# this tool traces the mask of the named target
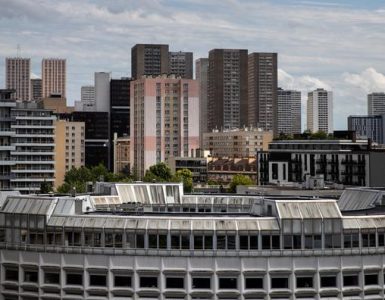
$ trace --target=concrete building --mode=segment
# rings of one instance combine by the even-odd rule
[[[258,151],[266,150],[268,149],[268,145],[273,139],[273,133],[270,131],[263,131],[262,129],[254,128],[245,128],[243,129],[237,129],[220,131],[216,130],[203,134],[204,149],[210,151],[211,156],[222,158],[226,157],[229,158],[240,158],[255,157]]]
[[[74,107],[68,106],[67,107],[67,103],[66,98],[61,97],[61,95],[56,95],[52,94],[50,97],[44,98],[39,101],[37,101],[39,107],[49,110],[56,114],[61,114],[70,113],[74,111]]]
[[[172,173],[174,174],[178,171],[184,169],[189,169],[192,173],[192,177],[193,183],[197,184],[201,183],[204,184],[207,182],[208,160],[208,155],[209,155],[208,151],[202,151],[201,149],[197,149],[191,153],[189,157],[176,157],[172,156],[168,159],[167,163],[170,168]]]
[[[18,58],[5,58],[5,83],[6,89],[13,89],[16,91],[15,98],[16,100],[20,100],[25,101],[31,99],[30,85],[31,63],[30,58],[22,58],[16,57]]]
[[[385,114],[385,93],[381,92],[382,93],[374,93],[368,94],[368,114],[369,116]]]
[[[114,148],[113,146],[114,151],[113,172],[116,174],[121,173],[126,174],[130,172],[131,172],[130,161],[130,140],[129,136],[126,136],[118,137],[116,133],[115,132],[113,142]]]
[[[293,90],[285,90],[278,87],[277,96],[277,133],[278,135],[282,133],[288,135],[293,135],[302,133],[301,132],[301,92]]]
[[[54,94],[57,95],[61,95],[61,97],[66,98],[66,59],[54,58],[46,58],[42,60],[42,98],[47,98]]]
[[[367,141],[341,140],[280,140],[270,143],[268,151],[263,151],[258,153],[258,164],[259,184],[279,184],[283,185],[301,183],[305,182],[307,176],[320,176],[326,182],[346,185],[380,187],[385,187],[385,150],[371,149],[371,145]]]
[[[331,91],[327,91],[323,89],[315,89],[317,90],[308,93],[307,108],[307,129],[314,133],[320,131],[327,133],[333,133],[333,96]]]
[[[144,75],[154,75],[169,74],[169,45],[153,44],[136,44],[131,50],[131,74],[132,78],[136,79],[140,79]]]
[[[96,111],[99,112],[110,112],[110,86],[111,74],[107,72],[95,72],[94,76],[95,84],[95,101]]]
[[[55,159],[54,122],[56,118],[50,110],[42,109],[32,102],[22,102],[17,104],[16,108],[11,110],[11,116],[16,120],[11,126],[15,133],[12,139],[16,151],[11,151],[11,156],[15,163],[11,171],[12,176],[11,180],[11,189],[19,191],[23,193],[34,193],[40,190],[40,187],[43,182],[54,183],[55,173]]]
[[[1,286],[4,299],[12,299],[14,295],[31,298],[45,298],[92,299],[220,299],[384,299],[383,274],[385,215],[377,208],[383,206],[384,191],[363,189],[347,190],[339,200],[308,197],[283,197],[279,198],[244,195],[184,195],[182,184],[137,184],[107,184],[105,189],[113,192],[87,196],[67,197],[20,196],[9,195],[5,198],[0,209],[0,252],[2,259]]]
[[[15,151],[16,147],[13,142],[13,138],[15,134],[14,129],[10,126],[15,120],[10,111],[16,107],[15,90],[4,89],[0,89],[0,190],[11,190],[11,184],[10,180],[13,175],[11,172],[11,168],[17,163],[11,158],[11,151]]]
[[[258,127],[266,130],[270,130],[277,134],[277,107],[277,53],[251,53],[248,57],[248,110],[247,108],[248,116],[248,126]]]
[[[248,61],[248,51],[237,49],[214,49],[209,52],[208,87],[208,94],[207,98],[208,106],[208,130],[219,129],[217,130],[240,128],[247,125],[248,121],[247,93],[248,79],[247,71]]]
[[[191,150],[199,147],[199,98],[198,85],[197,81],[189,79],[183,79],[165,75],[163,76],[142,78],[131,82],[130,121],[130,135],[132,146],[130,150],[130,161],[141,179],[144,176],[145,172],[150,166],[162,161],[166,161],[170,156],[183,157],[188,156]]]
[[[373,115],[369,116],[348,116],[348,130],[355,131],[358,139],[370,139],[374,142],[380,144],[385,144],[385,115]]]
[[[199,125],[200,125],[199,131],[200,141],[200,148],[203,149],[203,133],[208,132],[208,99],[207,95],[208,93],[208,72],[209,62],[208,58],[201,58],[196,60],[195,71],[195,76],[199,86],[199,91],[200,111],[199,115],[200,115]]]
[[[95,96],[95,87],[93,86],[82,86],[81,89],[81,100],[79,101],[75,101],[75,111],[96,111]]]
[[[181,51],[177,52],[169,52],[169,70],[170,74],[175,74],[173,75],[179,76],[185,79],[193,79],[193,53],[191,52],[184,52]]]
[[[79,168],[85,165],[85,126],[84,122],[74,122],[63,120],[58,120],[54,122],[55,128],[55,181],[54,185],[55,189],[62,185],[64,182],[65,173],[73,168]]]
[[[36,101],[38,101],[42,99],[42,79],[38,78],[34,78],[30,80],[31,85],[31,100]]]
[[[208,159],[208,170],[207,177],[209,181],[213,181],[219,183],[217,184],[225,185],[229,184],[232,180],[234,176],[239,174],[249,176],[256,184],[257,180],[257,161],[256,157],[232,158],[228,158],[212,157]]]

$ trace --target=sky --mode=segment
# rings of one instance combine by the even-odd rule
[[[42,57],[58,57],[67,59],[67,92],[69,105],[80,98],[80,86],[93,84],[93,72],[104,71],[111,72],[113,78],[130,77],[131,47],[138,43],[155,43],[170,44],[170,51],[193,51],[195,59],[208,56],[208,51],[215,48],[234,48],[247,49],[251,52],[278,52],[279,84],[283,88],[300,90],[302,94],[302,128],[305,129],[305,123],[307,92],[319,88],[332,89],[334,97],[334,129],[347,129],[347,116],[367,113],[367,93],[385,91],[385,2],[376,0],[359,1],[355,0],[326,1],[316,0],[125,0],[0,0],[0,88],[5,86],[5,57],[16,56],[19,44],[21,57],[32,57],[32,76],[40,76]]]

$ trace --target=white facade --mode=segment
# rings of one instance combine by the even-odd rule
[[[307,108],[307,129],[314,133],[320,131],[327,133],[333,133],[333,96],[331,91],[327,91],[323,89],[319,89],[308,93]]]
[[[9,196],[0,203],[0,299],[97,299],[101,300],[144,299],[213,299],[283,299],[287,300],[304,299],[384,299],[385,241],[385,216],[357,212],[352,216],[344,215],[342,208],[351,209],[351,201],[366,209],[381,202],[382,195],[376,191],[359,190],[351,195],[343,195],[339,201],[324,199],[271,199],[259,196],[183,195],[182,186],[177,184],[112,184],[113,195],[67,197]],[[106,208],[120,209],[128,205],[145,208],[144,215],[106,213]],[[180,214],[164,213],[166,209]],[[364,197],[366,205],[361,205]],[[158,212],[151,215],[145,212]]]
[[[368,115],[371,116],[385,114],[385,93],[371,93],[373,94],[368,94]]]
[[[109,112],[110,110],[110,86],[111,74],[106,72],[95,72],[95,101],[96,111],[101,112]]]

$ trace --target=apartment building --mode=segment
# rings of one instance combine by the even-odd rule
[[[200,140],[200,148],[204,150],[203,141],[203,133],[208,132],[208,95],[207,97],[208,89],[208,72],[209,62],[208,58],[200,58],[196,60],[195,69],[195,77],[198,82],[199,90],[200,114],[199,112],[200,118],[199,124],[200,126],[199,132]]]
[[[31,62],[30,58],[22,58],[18,57],[14,58],[5,58],[5,83],[6,89],[15,89],[15,100],[30,100],[31,98],[30,76],[31,72]]]
[[[377,93],[372,93],[367,95],[368,114],[369,116],[385,114],[385,93],[381,92],[375,92]]]
[[[314,132],[322,131],[326,133],[333,133],[333,95],[331,91],[327,91],[323,89],[317,89],[308,93],[307,108],[307,129]]]
[[[191,52],[185,52],[180,51],[176,52],[169,52],[169,70],[170,74],[175,74],[173,75],[179,76],[185,79],[193,79],[193,53]]]
[[[301,133],[301,92],[292,90],[285,90],[278,87],[277,96],[277,134],[295,135]]]
[[[42,68],[41,66],[42,74],[42,98],[46,98],[52,95],[59,95],[64,98],[66,98],[66,59],[54,58],[44,58],[42,61]]]
[[[191,150],[199,147],[199,102],[198,85],[195,80],[177,78],[173,75],[162,75],[164,76],[142,78],[131,82],[130,121],[130,135],[132,146],[130,150],[130,161],[140,178],[144,176],[145,172],[150,166],[159,162],[166,161],[170,156],[181,157],[188,156]]]
[[[162,44],[136,44],[131,50],[131,76],[135,79],[140,79],[144,75],[154,75],[169,74],[169,46]]]

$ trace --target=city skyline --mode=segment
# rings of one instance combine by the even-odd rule
[[[385,48],[380,42],[385,35],[381,29],[385,22],[383,5],[379,0],[364,4],[357,1],[337,1],[324,3],[309,1],[217,1],[204,2],[199,0],[180,3],[173,1],[143,1],[137,2],[115,1],[111,3],[104,1],[95,2],[66,0],[61,2],[41,1],[38,6],[23,0],[8,2],[0,0],[4,9],[0,13],[1,34],[0,41],[0,69],[4,70],[5,57],[17,57],[17,45],[21,45],[21,56],[32,58],[32,78],[39,73],[39,64],[42,57],[59,57],[68,59],[68,83],[67,87],[69,104],[80,99],[80,86],[91,84],[94,72],[103,71],[112,72],[113,79],[131,75],[131,47],[137,43],[161,43],[170,45],[170,51],[193,51],[195,59],[208,56],[208,51],[215,48],[245,48],[252,52],[278,52],[279,86],[283,88],[302,90],[302,114],[304,119],[306,93],[317,88],[332,90],[334,94],[334,109],[335,129],[345,129],[347,115],[366,113],[366,94],[385,90],[385,66],[382,58]],[[4,86],[4,72],[0,72],[0,84]]]

